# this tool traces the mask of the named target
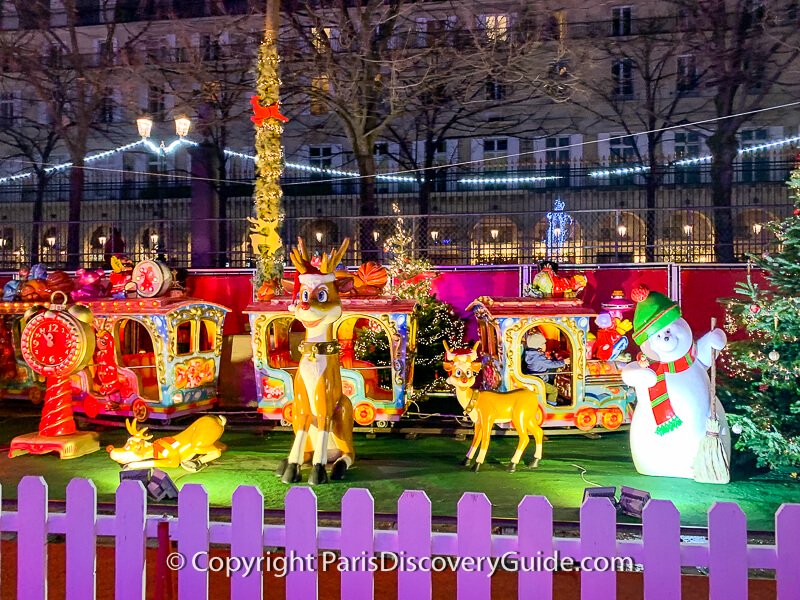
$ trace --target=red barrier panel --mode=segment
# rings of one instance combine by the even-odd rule
[[[681,307],[683,316],[692,327],[696,338],[709,330],[711,317],[717,317],[718,327],[723,327],[725,315],[724,307],[718,300],[735,296],[734,289],[737,283],[746,281],[748,269],[744,266],[720,267],[687,266],[680,268]],[[765,286],[766,280],[762,271],[756,269],[752,269],[751,277],[754,283]],[[740,332],[732,336],[735,339],[740,339],[744,336]]]
[[[191,296],[212,302],[218,303],[233,311],[227,315],[223,331],[223,335],[232,335],[246,333],[247,315],[243,315],[243,310],[252,300],[252,275],[248,273],[220,273],[196,274],[190,275],[187,279],[187,291]]]

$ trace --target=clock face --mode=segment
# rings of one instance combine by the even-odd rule
[[[21,348],[23,357],[33,370],[42,375],[66,376],[81,368],[83,360],[86,355],[86,336],[79,322],[67,313],[52,313],[48,311],[34,316],[24,328],[21,338]]]

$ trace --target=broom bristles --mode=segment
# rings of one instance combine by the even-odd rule
[[[730,482],[730,470],[728,460],[720,434],[720,422],[715,419],[708,419],[706,436],[701,440],[694,465],[694,477],[695,481],[703,483],[725,484]]]

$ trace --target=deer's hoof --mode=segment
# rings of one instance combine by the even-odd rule
[[[206,465],[195,458],[191,460],[183,461],[180,466],[185,470],[189,472],[197,472],[203,469]]]
[[[473,464],[473,459],[469,458],[470,457],[466,457],[461,461],[461,465],[468,467],[471,467]]]
[[[318,463],[313,465],[308,480],[309,485],[315,485],[324,484],[328,482],[328,478],[327,474],[324,464]]]
[[[330,478],[335,481],[344,480],[346,472],[348,468],[345,460],[337,460],[333,465]]]
[[[282,476],[282,482],[286,484],[297,483],[301,481],[300,466],[295,463],[288,463],[284,472]]]
[[[516,472],[517,463],[512,462],[508,464],[507,471],[507,472],[512,473]]]
[[[282,477],[285,471],[288,464],[288,459],[284,458],[285,459],[282,459],[277,468],[275,472],[276,476],[281,477]]]
[[[540,460],[539,458],[535,458],[529,465],[529,468],[534,469],[538,467],[539,465]]]
[[[474,472],[479,472],[481,465],[481,463],[477,462],[476,462],[472,465],[471,470]]]

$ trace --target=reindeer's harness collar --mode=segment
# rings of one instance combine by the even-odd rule
[[[340,345],[338,341],[317,342],[312,342],[302,341],[299,346],[302,356],[308,356],[313,360],[318,355],[334,355],[339,353],[340,349]]]
[[[479,391],[475,389],[471,389],[471,394],[470,399],[467,405],[464,409],[464,413],[467,417],[473,411],[477,402]]]

